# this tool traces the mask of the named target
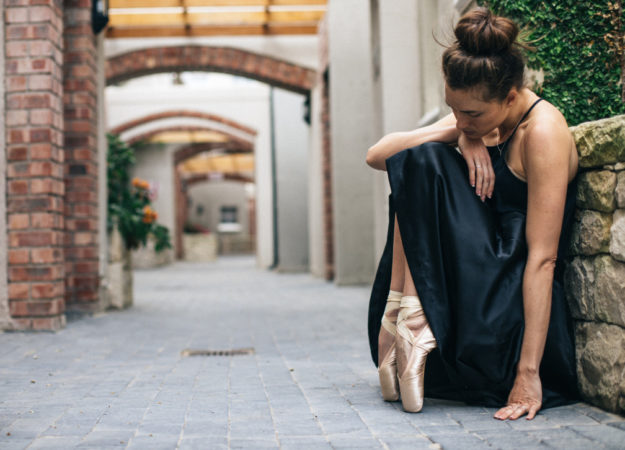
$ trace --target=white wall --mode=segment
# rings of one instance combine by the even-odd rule
[[[209,229],[212,233],[217,233],[217,226],[220,221],[220,212],[222,206],[236,206],[238,223],[241,225],[241,234],[249,235],[249,216],[247,194],[245,183],[225,180],[218,181],[209,181],[192,185],[188,190],[188,194],[191,200],[188,219],[194,224],[201,225]],[[203,212],[198,214],[198,207],[202,208]]]
[[[151,144],[140,148],[135,152],[136,158],[136,164],[133,171],[133,176],[143,179],[149,182],[151,186],[155,191],[156,196],[152,202],[153,207],[158,215],[157,222],[165,226],[169,229],[172,242],[175,248],[176,219],[175,208],[175,184],[173,162],[173,155],[175,151],[179,146],[175,145],[167,145]]]
[[[329,80],[330,102],[332,182],[335,279],[336,284],[357,284],[372,282],[374,269],[374,247],[373,174],[365,162],[366,151],[374,139],[373,63],[371,41],[371,20],[369,0],[330,0],[328,8],[329,58]]]
[[[280,89],[273,89],[276,168],[278,249],[278,271],[299,272],[308,270],[308,161],[309,129],[303,118],[304,96],[296,94]]]
[[[316,277],[325,277],[324,229],[323,216],[324,218],[322,155],[322,134],[321,111],[322,94],[320,86],[311,91],[311,117],[310,138],[308,162],[308,228],[309,250],[309,271]]]
[[[273,206],[271,182],[271,139],[269,111],[269,89],[267,85],[249,80],[217,74],[205,77],[198,75],[191,76],[189,85],[171,85],[171,75],[163,74],[131,80],[122,86],[107,86],[108,125],[111,129],[126,122],[147,115],[172,110],[194,110],[218,115],[255,129],[258,133],[254,141],[255,151],[255,170],[257,221],[257,265],[265,269],[273,263],[273,217],[271,213]]]

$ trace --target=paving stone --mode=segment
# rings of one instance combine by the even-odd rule
[[[612,448],[624,441],[625,419],[582,403],[542,411],[533,421],[522,420],[501,422],[491,418],[496,409],[468,406],[458,402],[426,399],[421,414],[405,414],[399,402],[385,403],[380,396],[376,369],[371,362],[366,334],[368,289],[364,287],[338,287],[305,274],[279,274],[255,269],[253,257],[221,257],[216,263],[177,263],[166,268],[135,272],[135,304],[131,309],[92,316],[69,322],[66,328],[56,333],[0,333],[0,448],[122,448],[137,449],[272,448],[295,449],[354,448],[421,449],[546,448]],[[254,346],[254,355],[227,357],[181,356],[183,349],[227,349]]]

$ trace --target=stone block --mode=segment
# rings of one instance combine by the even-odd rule
[[[614,211],[616,207],[615,194],[616,183],[617,177],[615,173],[607,170],[591,171],[582,173],[579,177],[577,196],[577,207],[581,209],[588,209],[605,212],[610,212]]]
[[[595,278],[594,263],[592,258],[584,258],[576,257],[567,266],[565,272],[565,291],[572,317],[579,320],[590,320],[594,315],[592,304],[592,297],[594,293],[591,287],[595,285]]]
[[[590,322],[578,322],[576,326],[576,357],[580,391],[583,398],[587,401],[610,411],[621,413],[625,413],[625,329],[615,325]]]
[[[620,115],[609,118],[591,122],[587,122],[571,128],[572,133],[577,146],[579,157],[579,164],[581,168],[600,167],[609,164],[625,161],[625,115]]]
[[[625,264],[615,260],[608,255],[604,255],[591,258],[574,258],[565,271],[565,288],[572,316],[576,319],[604,322],[614,324],[625,327]]]
[[[615,197],[618,208],[625,208],[625,171],[617,173],[617,181],[615,191]]]
[[[625,263],[617,261],[607,255],[596,258],[594,262],[595,273],[594,302],[595,317],[600,321],[619,325],[625,328]]]
[[[572,255],[595,255],[601,253],[608,253],[610,244],[610,228],[612,225],[612,215],[590,210],[581,210],[576,213],[576,219],[573,225],[569,250]]]
[[[610,242],[610,253],[612,257],[619,261],[625,262],[625,209],[615,211],[612,226],[610,230],[611,235]]]

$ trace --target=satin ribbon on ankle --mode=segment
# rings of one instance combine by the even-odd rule
[[[402,296],[400,303],[400,310],[398,315],[396,328],[398,333],[413,346],[417,344],[417,340],[410,329],[404,321],[419,312],[423,315],[423,309],[418,296]]]
[[[401,293],[393,291],[390,291],[385,307],[381,322],[383,328],[387,330],[391,334],[394,336],[396,335],[396,325],[395,321],[392,321],[386,316],[399,309],[401,300]]]

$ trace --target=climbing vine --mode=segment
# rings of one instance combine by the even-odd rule
[[[623,0],[562,0],[549,2],[534,0],[479,0],[480,4],[490,7],[495,13],[512,18],[526,31],[526,39],[536,49],[527,52],[529,68],[543,71],[544,80],[540,85],[534,86],[538,93],[561,110],[571,125],[625,113],[625,87],[623,81],[625,70],[625,22],[622,17]]]
[[[150,195],[150,186],[148,182],[138,178],[130,179],[130,172],[135,163],[134,146],[129,146],[116,135],[107,134],[108,144],[107,166],[108,188],[108,229],[118,228],[127,248],[131,250],[146,244],[148,238],[151,234],[155,241],[155,251],[158,252],[171,247],[169,232],[167,228],[157,223],[157,213],[152,207]]]

